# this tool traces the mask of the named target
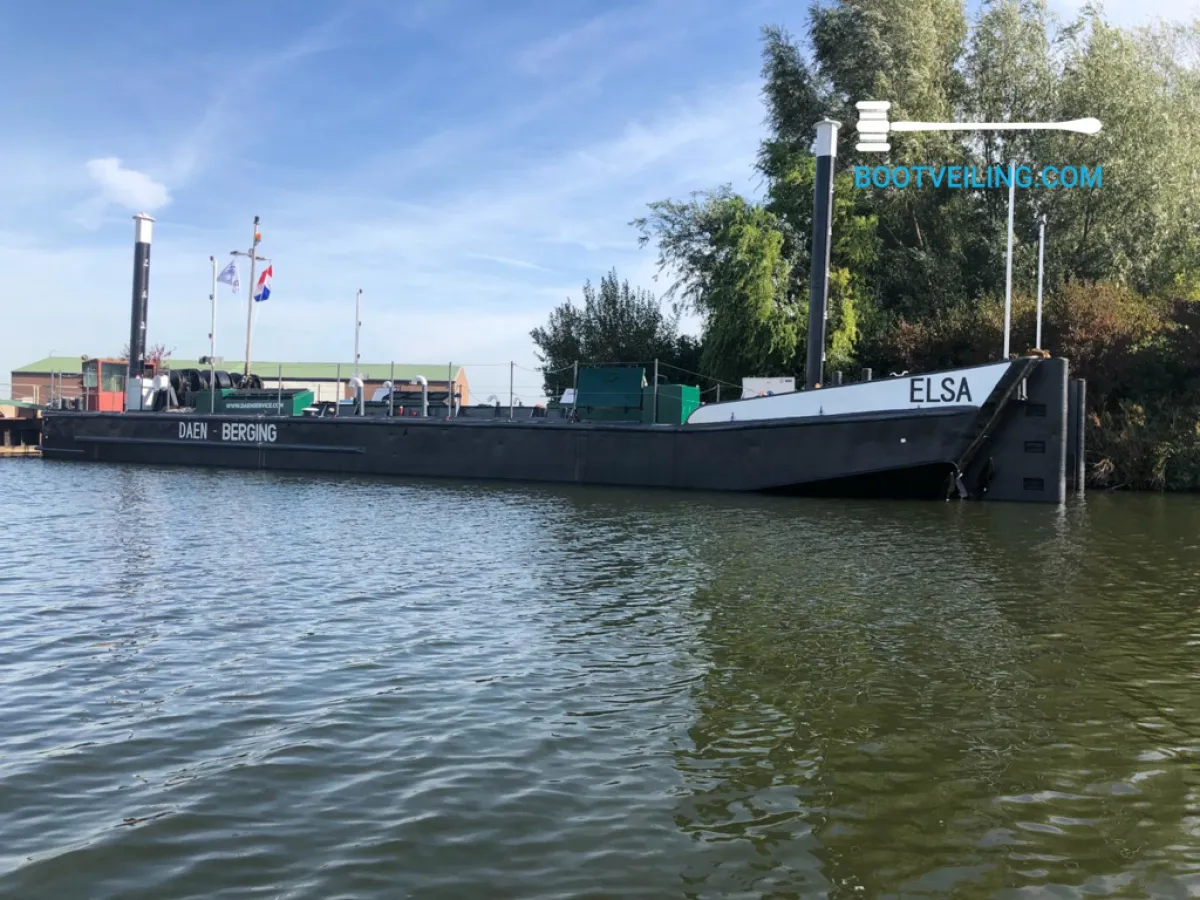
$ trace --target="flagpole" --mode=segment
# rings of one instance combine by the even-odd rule
[[[355,377],[359,377],[359,332],[361,324],[360,302],[361,300],[362,288],[357,290],[356,299],[356,321],[354,347],[354,373]]]
[[[247,323],[244,374],[247,378],[250,373],[251,350],[255,281],[255,265],[257,261],[265,261],[265,258],[257,256],[256,249],[261,239],[259,231],[259,217],[255,215],[253,242],[249,252],[233,250],[230,254],[234,256],[248,256],[250,260],[250,277],[248,297]]]
[[[256,251],[260,237],[258,228],[259,222],[259,216],[254,216],[254,230],[252,244],[248,254],[250,258],[250,273],[248,297],[248,308],[244,376],[248,378],[250,371],[253,311],[254,304],[255,266],[257,259]]]
[[[212,273],[212,291],[210,295],[211,311],[210,338],[210,381],[209,385],[210,399],[210,413],[215,412],[215,393],[217,387],[215,381],[215,336],[216,310],[215,295],[217,287],[217,264],[214,256],[210,256],[210,261]]]

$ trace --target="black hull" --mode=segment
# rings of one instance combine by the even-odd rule
[[[52,413],[44,422],[43,455],[49,459],[443,478],[521,481],[725,491],[757,491],[858,496],[972,497],[1057,503],[1065,499],[1066,366],[1023,359],[981,408],[926,409],[843,416],[679,426],[499,420],[210,416],[187,413]],[[1028,416],[1029,404],[1046,409],[1046,396],[1063,398],[1048,415]],[[1026,385],[1025,400],[1016,387]]]

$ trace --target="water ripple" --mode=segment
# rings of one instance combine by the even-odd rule
[[[1197,704],[1200,504],[1193,498],[1094,497],[1063,510],[996,505],[850,503],[74,465],[21,460],[0,465],[0,513],[11,531],[0,547],[0,713],[0,897],[579,897],[1196,896],[1200,891],[1200,708]]]

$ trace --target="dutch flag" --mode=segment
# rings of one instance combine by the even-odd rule
[[[269,298],[271,291],[272,271],[274,265],[269,265],[262,273],[258,281],[256,290],[254,296],[254,300],[258,302],[264,301]]]

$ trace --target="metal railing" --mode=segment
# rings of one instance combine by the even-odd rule
[[[22,402],[50,408],[57,407],[65,401],[73,402],[86,398],[90,392],[94,393],[95,389],[82,387],[80,375],[72,373],[52,373],[50,376],[33,381],[16,380],[11,382],[0,382],[0,403],[9,400]]]
[[[430,393],[445,394],[442,384],[453,383],[454,407],[447,410],[445,398],[440,401],[440,409],[431,398],[430,414],[453,415],[463,407],[481,403],[470,398],[496,396],[511,418],[516,410],[544,404],[551,398],[543,397],[542,371],[511,362],[495,363],[450,363],[441,371],[439,366],[421,367],[429,381]],[[264,390],[280,392],[295,388],[312,390],[316,404],[333,402],[338,410],[342,402],[351,398],[349,381],[355,370],[354,363],[333,363],[322,376],[307,378],[293,369],[285,376],[282,365],[274,365],[276,372],[259,373]],[[58,401],[82,398],[84,404],[102,388],[83,387],[81,374],[54,372],[27,382],[16,379],[0,384],[0,401],[9,398],[52,408]],[[368,384],[366,400],[385,381],[391,381],[396,388],[394,400],[396,407],[421,389],[396,371],[412,371],[408,365],[392,363],[382,370],[377,366],[368,367],[371,374],[362,376]],[[180,367],[176,361],[165,359],[160,366],[160,374],[167,374]],[[471,383],[463,384],[457,374],[462,370],[470,370]],[[123,376],[120,391],[124,394]],[[567,376],[569,385],[575,378]],[[563,372],[572,372],[573,366]]]

